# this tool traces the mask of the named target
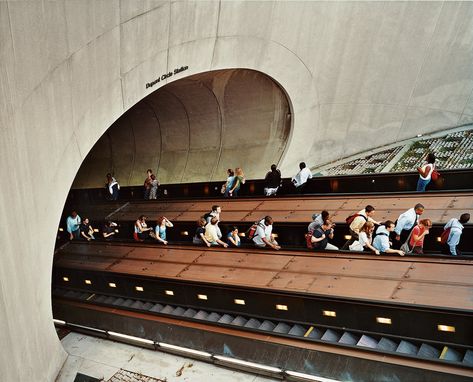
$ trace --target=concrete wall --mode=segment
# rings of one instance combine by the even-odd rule
[[[274,79],[286,91],[293,114],[293,127],[281,165],[284,175],[294,172],[297,162],[303,159],[311,166],[375,146],[418,134],[473,121],[473,2],[236,2],[106,1],[72,1],[0,2],[0,169],[2,184],[0,199],[0,304],[0,370],[5,381],[52,381],[66,356],[55,334],[51,319],[50,286],[52,255],[57,224],[68,190],[81,163],[98,138],[128,109],[160,86],[186,76],[219,69],[246,68],[262,72]],[[190,68],[147,89],[145,84],[184,64]]]

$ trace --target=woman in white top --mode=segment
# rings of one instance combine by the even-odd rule
[[[435,169],[435,156],[433,153],[429,153],[426,158],[426,163],[421,167],[417,168],[419,175],[416,191],[421,192],[425,192],[426,186],[430,183],[433,170]]]
[[[376,248],[372,246],[372,234],[374,230],[374,224],[368,220],[362,227],[359,232],[359,236],[357,241],[350,245],[350,250],[357,251],[364,251],[373,252],[377,255],[381,254]]]

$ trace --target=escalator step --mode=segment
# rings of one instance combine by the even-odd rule
[[[321,340],[331,342],[338,342],[341,337],[341,334],[331,329],[327,329],[321,338]]]
[[[262,323],[258,320],[253,318],[250,318],[244,326],[245,327],[254,329],[258,328],[261,324]]]
[[[226,314],[222,315],[224,316],[219,317],[221,318],[216,322],[222,323],[229,324],[233,321],[234,317],[230,315]]]
[[[307,329],[304,327],[300,325],[297,324],[293,326],[292,327],[287,334],[291,335],[301,337],[306,333]]]
[[[258,329],[266,331],[272,331],[275,327],[276,325],[272,322],[268,320],[264,320],[263,322]]]
[[[121,306],[125,307],[129,307],[136,301],[131,299],[126,299],[121,305]]]
[[[130,308],[137,309],[143,309],[144,303],[142,301],[136,300],[131,306],[130,304]]]
[[[471,350],[467,350],[465,353],[462,363],[466,365],[468,365],[473,366],[473,351]]]
[[[448,347],[449,346],[444,346],[442,350],[442,355],[441,353],[439,359],[443,359],[446,361],[461,362],[463,354],[456,350]]]
[[[357,344],[358,340],[359,342],[360,337],[356,335],[349,332],[344,332],[339,341],[338,342],[342,344],[353,345]]]
[[[102,303],[106,300],[108,296],[102,295],[96,295],[93,299],[94,302],[98,303]]]
[[[359,346],[371,348],[375,349],[377,346],[378,345],[378,341],[375,339],[371,337],[366,335],[362,335],[360,339],[356,345]]]
[[[117,298],[112,304],[117,306],[121,306],[124,302],[125,300],[122,298]]]
[[[322,330],[319,329],[314,327],[307,336],[307,338],[314,339],[321,339],[322,335],[324,334]]]
[[[245,318],[241,316],[238,316],[234,318],[234,319],[231,323],[232,325],[243,326],[247,323],[248,320]]]
[[[175,307],[170,305],[166,305],[161,311],[160,313],[171,314],[172,312],[175,308]]]
[[[285,334],[287,334],[291,328],[291,326],[285,323],[281,322],[279,322],[273,330],[273,332]]]
[[[145,302],[143,305],[142,309],[145,310],[149,310],[150,308],[154,306],[154,304],[150,302]]]
[[[212,322],[218,322],[221,317],[221,315],[215,312],[211,312],[207,317],[206,320]]]
[[[424,343],[422,343],[417,354],[420,357],[427,358],[431,358],[438,359],[441,353],[438,349],[428,344]]]
[[[75,291],[70,290],[68,291],[64,294],[64,297],[69,298],[75,298],[79,296],[80,294],[80,292],[77,292]]]
[[[378,344],[376,348],[381,350],[395,352],[398,345],[397,343],[387,338],[383,337],[382,337]]]
[[[410,342],[403,340],[401,340],[396,350],[397,353],[400,353],[412,355],[416,355],[418,351],[418,347]]]
[[[103,302],[106,304],[110,304],[109,305],[116,301],[117,299],[117,298],[112,296],[108,296]]]
[[[161,312],[164,307],[162,304],[156,303],[158,304],[153,305],[149,310],[149,311],[156,312]]]
[[[203,320],[207,320],[209,315],[209,313],[205,311],[201,310],[199,310],[194,316],[195,319]]]
[[[197,311],[191,308],[189,308],[184,312],[183,316],[186,317],[192,318],[193,317],[196,315]]]
[[[171,313],[173,315],[179,316],[183,316],[183,315],[186,310],[182,307],[179,306],[175,308]]]
[[[82,300],[87,300],[91,295],[91,293],[85,292],[83,293],[81,293],[80,296],[77,297]],[[115,297],[114,300],[116,299]]]

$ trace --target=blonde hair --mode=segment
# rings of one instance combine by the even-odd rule
[[[361,227],[360,231],[366,232],[368,235],[369,236],[371,228],[372,229],[374,229],[374,223],[370,221],[366,221],[362,227]]]
[[[235,170],[235,175],[240,176],[244,176],[243,170],[239,167],[238,166]]]

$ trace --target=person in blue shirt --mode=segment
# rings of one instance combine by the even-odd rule
[[[67,217],[66,223],[67,227],[67,231],[69,234],[69,239],[71,240],[75,239],[79,239],[80,235],[81,218],[80,217],[74,209],[72,212],[71,210],[71,215]]]
[[[168,243],[166,236],[166,228],[169,227],[169,228],[173,227],[173,225],[165,216],[161,216],[158,220],[155,229],[156,240],[157,240],[161,242],[165,245],[169,244]]]
[[[446,248],[443,249],[443,252],[454,256],[461,255],[457,247],[460,241],[460,237],[461,237],[464,226],[463,225],[467,223],[470,219],[470,213],[465,213],[460,216],[460,219],[452,218],[445,226],[443,230],[450,229],[450,234],[449,232],[448,238],[446,242]]]
[[[227,234],[227,244],[229,244],[229,246],[236,247],[240,247],[241,243],[240,236],[239,238],[238,232],[238,228],[235,226],[233,226],[231,231]]]
[[[403,251],[394,249],[391,248],[391,242],[389,241],[389,237],[390,233],[394,231],[395,227],[394,221],[387,220],[383,225],[379,226],[376,232],[376,235],[373,241],[372,246],[380,252],[389,253],[393,253],[401,255],[399,256],[404,256],[405,253]]]

